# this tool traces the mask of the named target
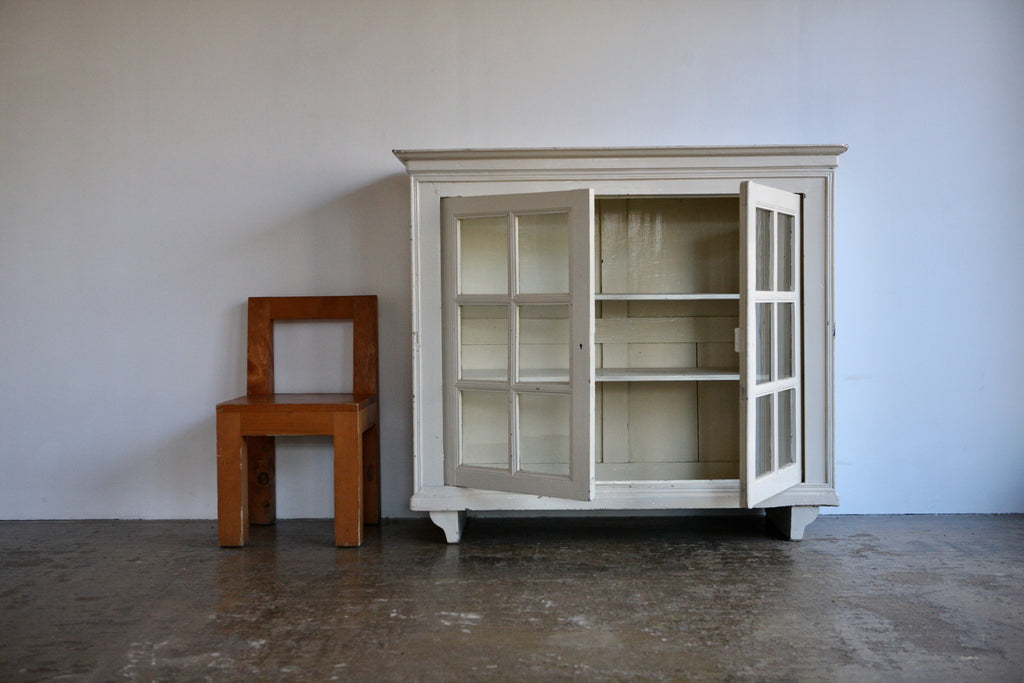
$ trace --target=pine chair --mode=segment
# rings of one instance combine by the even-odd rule
[[[218,529],[220,546],[244,546],[248,539],[249,523],[272,524],[276,518],[275,469],[275,435],[331,435],[334,442],[334,487],[335,541],[337,546],[359,546],[363,540],[363,523],[378,523],[380,518],[377,300],[377,296],[330,296],[326,297],[256,297],[248,299],[247,395],[217,405]],[[274,320],[353,320],[353,394],[274,394],[273,326]]]

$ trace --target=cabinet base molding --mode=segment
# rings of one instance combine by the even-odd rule
[[[444,532],[448,544],[456,544],[460,542],[465,523],[466,515],[465,511],[436,511],[430,511],[430,517],[434,524]]]
[[[819,506],[789,506],[789,507],[766,508],[766,516],[770,524],[789,540],[802,540],[807,526],[816,519],[819,513]]]
[[[667,510],[734,509],[744,507],[740,504],[738,480],[713,480],[707,481],[649,482],[597,482],[594,500],[582,501],[525,494],[502,492],[454,486],[423,486],[411,498],[411,510],[428,512],[465,510],[496,511],[531,510]],[[835,489],[826,484],[806,484],[799,484],[767,501],[767,507],[802,506],[837,506],[840,501]]]
[[[819,506],[786,506],[765,509],[766,518],[771,526],[784,536],[788,540],[796,541],[803,539],[806,527],[817,518],[819,511]],[[466,521],[466,510],[431,510],[429,514],[431,521],[444,532],[447,544],[456,544],[460,542]]]
[[[429,512],[432,522],[443,531],[449,544],[459,543],[465,524],[467,511],[533,512],[602,511],[626,510],[637,511],[662,511],[677,510],[681,513],[703,510],[738,509],[738,482],[722,481],[713,485],[697,486],[695,482],[676,485],[644,486],[638,492],[636,484],[623,487],[600,486],[594,501],[576,501],[448,486],[424,487],[412,498],[412,510]],[[776,496],[771,502],[775,507],[764,508],[768,522],[789,540],[802,540],[807,526],[817,518],[820,506],[837,506],[839,501],[834,489],[823,485],[802,484],[795,487],[784,496]]]

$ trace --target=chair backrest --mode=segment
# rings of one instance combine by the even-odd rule
[[[247,394],[252,395],[274,394],[274,346],[273,323],[277,320],[299,321],[330,320],[353,320],[353,394],[376,394],[378,386],[378,352],[377,297],[373,295],[356,296],[250,297],[248,305]]]

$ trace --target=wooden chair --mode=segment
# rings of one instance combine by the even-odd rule
[[[377,296],[332,296],[328,297],[255,297],[248,300],[247,395],[217,405],[218,526],[220,546],[244,546],[248,539],[249,523],[272,524],[276,518],[275,471],[275,435],[331,435],[334,442],[334,486],[335,540],[337,546],[359,546],[363,540],[363,523],[378,523],[380,517],[377,303]],[[353,320],[353,394],[274,394],[273,327],[274,320]]]

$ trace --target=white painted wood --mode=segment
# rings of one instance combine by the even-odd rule
[[[647,296],[667,295],[737,294],[738,290],[738,223],[735,197],[631,197],[625,198],[603,198],[598,201],[597,213],[605,218],[601,221],[601,292]]]
[[[573,191],[447,198],[443,203],[442,240],[444,249],[443,304],[445,327],[444,353],[446,481],[463,486],[584,499],[593,497],[592,451],[593,409],[592,319],[589,312],[592,297],[593,197],[587,189]],[[507,395],[507,434],[492,433],[500,422],[465,412],[461,393],[474,389]],[[459,310],[476,305],[502,305],[509,316],[506,345],[502,346],[498,330],[480,331],[471,323],[468,331]],[[500,373],[492,369],[502,349],[507,355]],[[506,460],[498,461],[490,454],[505,445]],[[473,235],[474,244],[467,248],[465,234]],[[562,239],[544,234],[561,229]],[[468,264],[479,257],[482,264]],[[551,217],[564,216],[561,223]]]
[[[587,501],[451,486],[423,487],[411,497],[411,508],[416,511],[457,510],[497,511],[502,510],[580,510],[661,510],[684,509],[741,509],[738,479],[709,480],[609,481],[597,481],[594,500]],[[834,489],[821,484],[800,484],[772,499],[772,506],[834,506],[838,504],[838,497]]]
[[[432,521],[444,532],[447,543],[452,544],[456,544],[460,542],[465,523],[465,519],[466,515],[464,510],[453,511],[443,510],[433,510],[429,513]]]
[[[596,466],[596,476],[599,482],[648,482],[694,480],[738,480],[738,462],[734,456],[728,461],[716,462],[708,461],[672,462],[645,462],[603,463]]]
[[[773,373],[770,382],[760,383],[757,376],[757,356],[759,341],[755,328],[756,320],[755,310],[758,305],[768,304],[775,308],[781,303],[791,304],[800,310],[800,284],[799,257],[795,259],[792,291],[778,291],[775,275],[766,290],[758,287],[755,274],[758,261],[770,253],[773,274],[777,274],[777,264],[774,258],[775,236],[764,245],[758,242],[756,224],[758,210],[769,211],[774,218],[781,212],[794,216],[796,225],[801,225],[801,199],[798,195],[765,185],[744,181],[741,185],[740,205],[741,219],[741,316],[740,327],[743,352],[740,367],[740,393],[741,405],[740,438],[742,453],[740,460],[740,478],[744,505],[749,508],[759,506],[767,499],[800,482],[802,477],[802,446],[800,442],[800,376],[798,371],[790,379],[776,379],[775,374],[778,324],[773,324],[770,344]],[[795,461],[785,465],[779,463],[780,445],[778,423],[780,394],[790,389],[796,394],[794,435]],[[758,471],[758,439],[771,449],[770,462],[766,471]],[[768,426],[758,424],[758,400],[770,402],[771,418]],[[799,348],[800,324],[798,314],[792,322],[794,342]],[[793,254],[800,254],[798,228],[794,237]],[[800,358],[798,347],[794,357]]]
[[[628,344],[627,367],[636,369],[677,367],[688,368],[697,366],[697,343],[649,343],[641,341]]]
[[[595,395],[600,397],[602,418],[599,427],[602,434],[601,449],[595,452],[595,462],[606,463],[629,462],[628,422],[629,416],[629,400],[630,394],[628,385],[624,383],[601,384]]]
[[[599,382],[649,382],[684,381],[736,381],[740,379],[739,372],[725,369],[697,368],[603,368],[597,370],[595,380]]]
[[[739,463],[740,443],[738,426],[740,417],[739,386],[738,377],[733,381],[697,382],[698,409],[699,459],[703,462],[725,463],[729,468],[719,478],[739,478]]]
[[[802,293],[804,317],[801,339],[803,362],[802,377],[804,398],[803,405],[804,481],[834,486],[834,392],[833,388],[835,315],[833,303],[833,217],[834,189],[833,174],[824,177],[808,179],[800,190],[803,198],[803,282]],[[817,453],[826,457],[808,457]]]
[[[816,519],[819,513],[819,506],[782,506],[784,507],[766,508],[766,515],[769,522],[789,540],[802,540],[807,526]]]
[[[600,428],[602,435],[601,451],[595,451],[595,458],[598,463],[629,462],[629,387],[625,384],[602,384],[600,391],[602,406]],[[601,375],[605,366],[627,367],[629,363],[629,345],[625,343],[601,343],[596,345],[601,351],[601,361],[596,371],[596,375]],[[628,305],[624,302],[610,302],[602,303],[602,319],[625,319],[628,312]],[[602,242],[606,242],[607,232],[602,231]],[[624,270],[614,276],[625,278]],[[602,224],[607,226],[607,219],[602,217]]]
[[[697,411],[697,395],[696,384],[692,382],[647,382],[630,384],[630,405],[628,426],[629,434],[630,462],[697,462],[699,449]]]
[[[600,246],[595,275],[595,292],[627,292],[629,288],[629,249],[627,200],[623,198],[603,198],[598,200],[595,209],[595,228],[597,232],[596,241]]]
[[[622,402],[622,412],[603,421],[604,434],[607,440],[597,464],[598,479],[631,480],[739,478],[737,425],[739,420],[738,381],[720,382],[601,382],[597,396],[598,400],[611,393]],[[641,467],[633,465],[661,463],[664,467]],[[616,467],[628,463],[628,468]]]
[[[620,259],[627,284],[616,284],[603,237],[607,221],[619,220],[627,234],[629,218],[625,197],[731,196],[737,204],[742,180],[753,179],[804,197],[803,293],[804,327],[802,334],[804,441],[803,481],[763,502],[765,506],[814,506],[839,504],[833,483],[832,390],[832,253],[834,168],[842,146],[788,146],[784,147],[536,150],[494,150],[397,152],[411,174],[413,267],[414,510],[642,510],[743,507],[738,475],[724,477],[713,470],[730,466],[726,460],[657,463],[605,462],[600,467],[631,468],[628,480],[609,480],[610,470],[594,471],[594,499],[585,501],[445,485],[444,463],[452,459],[443,439],[441,348],[444,335],[436,313],[444,301],[440,289],[440,206],[442,197],[494,195],[585,189],[600,197],[599,206],[624,203],[617,219],[613,210],[598,212],[599,229],[590,250],[596,294],[582,309],[589,318],[607,319],[609,305],[628,306],[621,318],[628,321],[637,316],[677,320],[723,314],[709,311],[643,311],[638,306],[701,306],[730,304],[739,298],[736,292],[720,293],[706,287],[692,291],[632,292],[628,285],[629,251]],[[697,339],[689,343],[670,338],[646,349],[632,347],[642,341],[599,342],[593,348],[594,368],[636,370],[629,363],[681,353],[683,344],[695,344],[698,368],[737,367],[722,345],[734,346],[731,330],[726,340]],[[698,382],[698,459],[706,452],[717,459],[725,445],[716,446],[710,435],[722,433],[715,425],[724,398],[706,395],[736,381]],[[608,425],[608,402],[593,410]],[[601,382],[603,389],[628,386],[632,382]],[[702,472],[683,472],[689,465],[705,468]],[[480,294],[477,303],[495,303]],[[612,433],[601,429],[601,442]]]
[[[594,298],[599,301],[691,301],[714,300],[739,300],[740,296],[738,293],[692,293],[688,294],[680,293],[644,294],[599,293]]]
[[[603,317],[595,321],[595,341],[599,343],[619,343],[640,342],[651,343],[662,342],[667,343],[708,342],[731,343],[737,319],[733,317],[646,318],[611,318]]]
[[[739,356],[734,342],[710,342],[697,344],[697,366],[703,368],[719,368],[734,369],[738,375],[739,363]]]
[[[738,158],[754,166],[760,161],[769,167],[781,161],[780,157],[799,157],[809,166],[835,167],[835,158],[849,148],[845,145],[751,145],[747,146],[673,146],[617,147],[527,148],[480,148],[412,150],[393,150],[394,154],[404,163],[409,171],[425,175],[431,171],[442,171],[483,164],[493,174],[512,168],[529,170],[537,174],[542,168],[559,167],[581,172],[589,168],[625,170],[635,168],[644,169],[692,167],[698,168],[735,166]],[[751,173],[739,171],[741,177]]]

